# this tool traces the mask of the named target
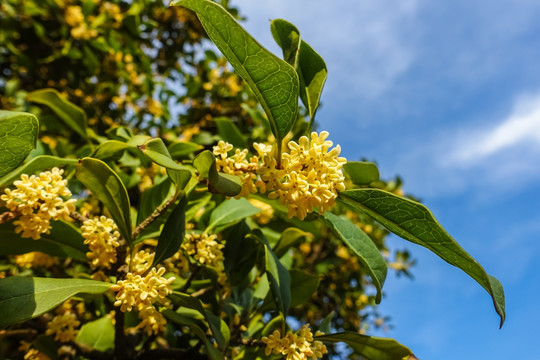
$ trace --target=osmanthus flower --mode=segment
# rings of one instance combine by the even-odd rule
[[[37,252],[30,252],[25,254],[17,255],[15,258],[15,263],[20,267],[24,267],[28,268],[37,267],[49,268],[59,263],[58,257],[53,257],[47,254],[41,252],[35,251]]]
[[[75,210],[75,199],[63,200],[67,197],[71,197],[71,192],[67,186],[67,181],[62,178],[63,170],[54,167],[51,171],[42,172],[37,176],[33,175],[29,176],[25,174],[21,175],[21,179],[14,182],[15,189],[5,189],[4,194],[0,196],[0,199],[6,202],[6,207],[12,212],[19,215],[18,219],[14,221],[15,229],[16,233],[21,233],[21,237],[26,238],[30,237],[36,240],[40,238],[43,233],[49,234],[51,227],[50,220],[68,220],[70,213]]]
[[[235,198],[246,197],[257,192],[257,187],[254,185],[257,178],[256,172],[259,166],[257,157],[253,156],[248,159],[248,149],[236,149],[233,155],[229,157],[228,152],[233,151],[233,145],[220,140],[217,146],[213,146],[213,153],[216,157],[216,162],[217,170],[228,174],[240,176],[242,180],[242,190]]]
[[[138,326],[149,334],[157,334],[164,331],[166,322],[162,314],[153,306],[157,302],[165,306],[170,306],[170,301],[165,297],[172,293],[171,283],[175,280],[174,276],[168,279],[164,278],[165,268],[162,267],[158,270],[153,267],[146,276],[136,275],[132,273],[127,274],[125,280],[121,280],[111,287],[113,291],[117,292],[115,306],[118,306],[122,312],[137,310],[142,321]]]
[[[81,227],[82,235],[84,239],[84,243],[88,245],[90,250],[87,254],[87,257],[90,261],[91,266],[94,268],[110,268],[112,264],[116,263],[117,259],[117,255],[116,248],[120,246],[119,241],[120,234],[116,225],[113,220],[104,216],[100,216],[92,219],[85,220]]]
[[[50,360],[50,357],[45,354],[34,348],[32,348],[32,343],[25,341],[21,341],[21,344],[19,348],[20,351],[24,352],[24,360]]]
[[[224,258],[222,250],[224,248],[224,244],[217,242],[217,235],[204,233],[200,234],[193,233],[185,235],[185,239],[181,246],[186,253],[201,264],[214,268],[218,275],[218,282],[223,285],[226,281],[226,277],[223,264]]]
[[[54,317],[51,321],[47,323],[46,335],[54,335],[56,340],[62,342],[66,342],[75,341],[78,331],[77,329],[80,323],[77,319],[76,315],[70,312],[66,312],[68,313],[61,314]]]
[[[268,357],[271,353],[284,355],[286,360],[308,360],[306,359],[317,360],[327,353],[327,347],[320,341],[314,340],[312,332],[309,328],[309,324],[305,324],[297,333],[289,333],[282,338],[280,330],[275,330],[272,334],[267,337],[264,337],[260,340],[266,345],[265,354]],[[323,333],[317,332],[316,335],[319,335]]]

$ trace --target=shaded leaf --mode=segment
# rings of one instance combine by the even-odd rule
[[[319,285],[319,277],[297,269],[290,269],[289,272],[290,276],[291,298],[290,307],[293,308],[299,305],[304,304],[310,301],[314,292],[316,292]]]
[[[170,156],[174,159],[185,157],[194,153],[204,148],[199,144],[191,142],[177,142],[179,143],[174,143],[169,146],[168,149]]]
[[[110,351],[114,348],[115,330],[112,319],[104,317],[97,320],[82,325],[78,333],[76,340],[78,343],[83,344],[97,351],[106,352]]]
[[[92,154],[91,157],[99,159],[104,161],[117,160],[121,157],[124,151],[133,147],[125,142],[114,140],[108,140],[98,146]]]
[[[241,27],[238,23],[223,7],[209,0],[175,0],[170,5],[184,6],[196,12],[209,37],[223,54],[242,78],[246,81],[261,104],[267,115],[272,130],[278,141],[282,140],[293,126],[296,116],[298,105],[297,101],[298,93],[298,76],[293,68],[288,64],[274,55],[263,47]]]
[[[179,250],[185,235],[185,211],[187,200],[184,196],[171,213],[161,232],[158,241],[153,262],[153,265],[158,264],[162,261],[174,255]]]
[[[402,238],[427,248],[449,263],[459,268],[476,280],[492,297],[495,308],[501,319],[500,326],[505,322],[505,307],[504,290],[498,280],[487,274],[480,264],[475,261],[442,227],[427,208],[421,204],[379,189],[356,189],[342,192],[340,196],[346,203],[370,216],[394,233]]]
[[[217,168],[214,155],[210,151],[206,150],[197,155],[193,162],[193,164],[198,171],[200,180],[208,180],[208,187],[210,192],[222,194],[228,196],[236,196],[242,191],[242,184],[241,179],[237,176],[221,173],[217,171]]]
[[[386,263],[379,250],[369,236],[347,218],[336,215],[327,211],[324,215],[318,215],[334,233],[339,238],[357,255],[360,262],[371,277],[373,284],[377,290],[376,303],[380,303],[382,296],[382,289],[387,273],[387,268]]]
[[[245,198],[238,199],[230,199],[223,201],[220,205],[215,208],[210,217],[209,224],[206,230],[208,232],[212,231],[217,232],[221,231],[224,227],[230,226],[248,217],[256,214],[262,211],[262,210],[254,206]]]
[[[391,339],[368,336],[353,332],[342,332],[333,334],[314,336],[314,339],[325,342],[343,342],[353,349],[355,354],[359,354],[368,360],[412,360],[416,359],[411,350],[397,342],[396,340]]]
[[[19,166],[36,146],[39,127],[39,123],[36,117],[29,113],[0,110],[0,177],[7,176],[13,170]]]
[[[130,203],[126,188],[117,174],[106,164],[100,160],[91,158],[82,158],[76,168],[76,176],[106,207],[118,227],[120,233],[129,244],[131,244],[131,226]]]
[[[48,107],[67,125],[84,138],[87,138],[86,130],[87,122],[86,114],[81,108],[70,102],[62,95],[54,89],[41,89],[27,94],[26,99],[31,102],[39,103]]]
[[[23,277],[13,276],[4,279],[0,279],[0,312],[2,315],[0,318],[0,328],[28,320],[36,317],[54,308],[73,296],[80,293],[95,294],[100,294],[109,289],[112,284],[108,283],[91,280],[77,279],[62,279],[31,277]]]
[[[288,250],[290,248],[298,244],[303,241],[305,241],[308,236],[311,236],[311,234],[303,231],[300,229],[291,227],[286,229],[282,232],[281,237],[275,245],[273,250],[277,257],[281,258]]]
[[[247,148],[245,137],[231,119],[224,117],[219,117],[214,119],[217,126],[219,135],[224,141],[229,143],[236,147],[241,148]]]
[[[284,60],[292,66],[296,68],[298,54],[298,50],[300,46],[300,32],[294,25],[287,21],[282,19],[276,19],[271,21],[271,32],[273,37],[276,42],[281,48],[283,52],[283,56]]]

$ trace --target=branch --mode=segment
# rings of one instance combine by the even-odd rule
[[[135,239],[142,233],[142,231],[152,223],[161,215],[166,211],[169,206],[175,202],[177,198],[177,193],[170,198],[162,205],[157,208],[154,212],[143,221],[133,230],[132,234],[132,238]]]
[[[0,215],[0,224],[5,223],[13,219],[18,216],[18,213],[10,211],[8,211],[1,214]]]
[[[89,220],[89,218],[75,211],[74,211],[70,213],[70,217],[74,219],[75,220],[80,221],[78,222],[83,223],[88,220]]]

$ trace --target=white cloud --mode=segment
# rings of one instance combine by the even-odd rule
[[[454,149],[452,158],[456,162],[468,165],[475,164],[489,157],[493,156],[506,150],[516,150],[516,147],[521,147],[526,146],[530,148],[531,144],[540,144],[540,93],[530,97],[530,95],[519,97],[511,114],[499,124],[494,127],[473,131],[472,135],[468,135],[456,143],[456,149]]]

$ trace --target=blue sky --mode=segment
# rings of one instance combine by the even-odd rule
[[[501,281],[506,291],[507,321],[502,330],[498,330],[498,319],[487,293],[473,280],[427,251],[397,238],[390,239],[391,247],[411,249],[419,264],[414,269],[415,280],[388,278],[380,311],[392,316],[395,328],[383,336],[393,337],[411,348],[420,359],[533,359],[537,352],[533,347],[540,332],[540,314],[537,297],[540,292],[540,273],[534,264],[540,255],[540,68],[540,2],[536,0],[466,0],[443,1],[411,0],[343,0],[334,2],[315,0],[275,0],[271,1],[231,0],[248,19],[243,25],[267,48],[280,54],[269,33],[269,19],[283,18],[296,24],[303,36],[326,60],[330,74],[322,98],[323,105],[317,115],[320,128],[330,131],[331,139],[342,146],[344,157],[355,160],[363,157],[377,161],[383,177],[403,176],[406,190],[423,200],[451,235],[493,275]]]

